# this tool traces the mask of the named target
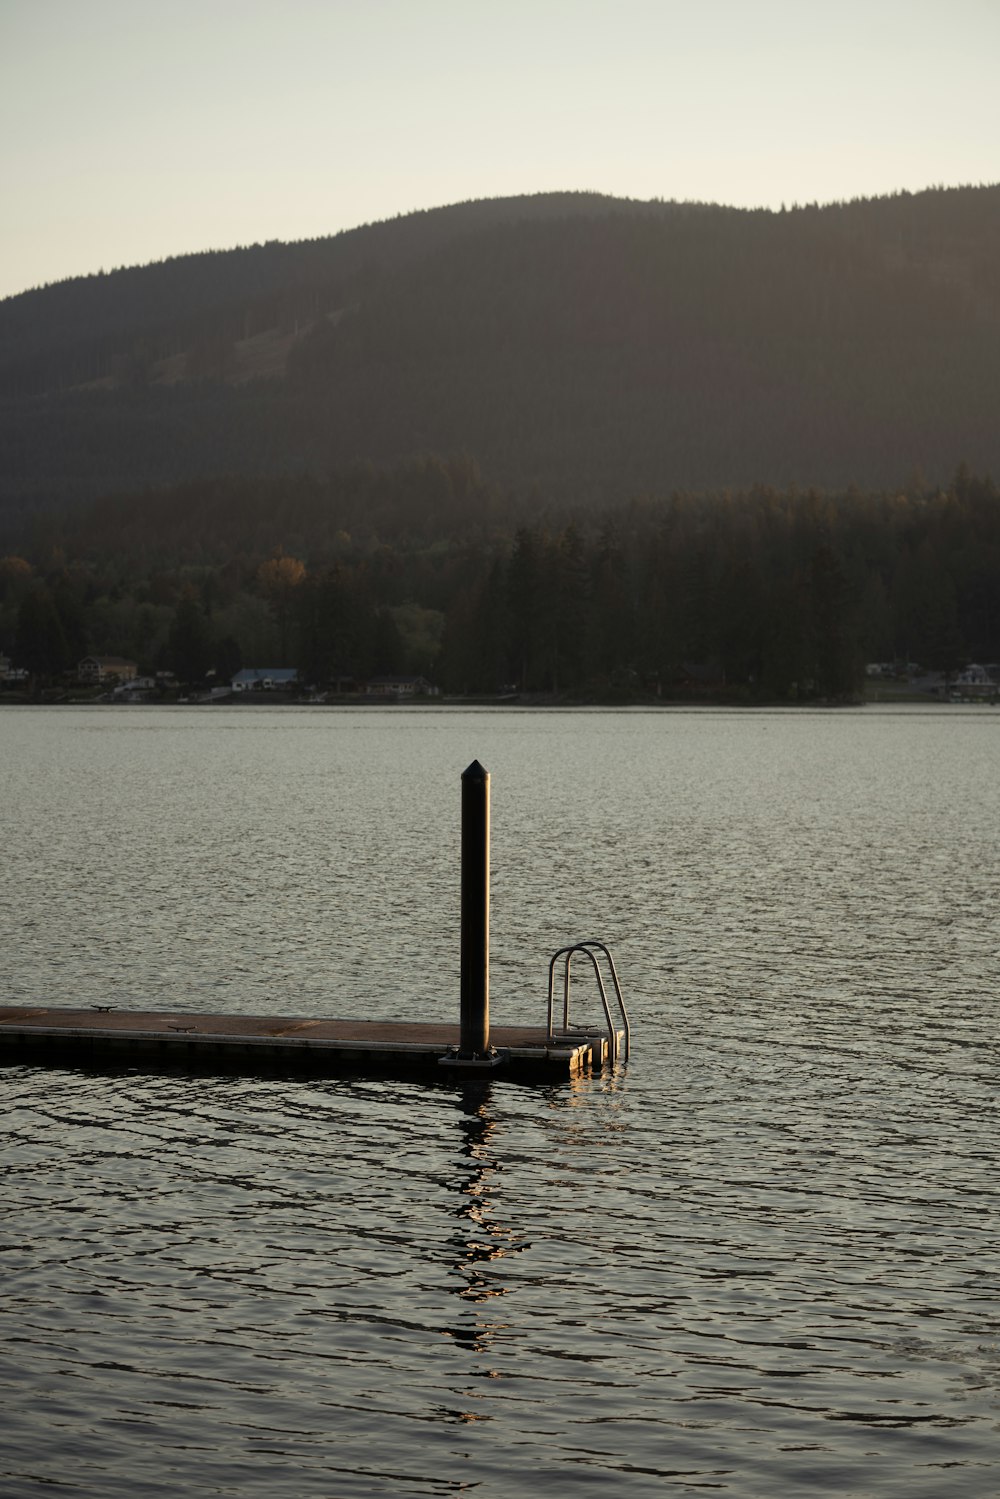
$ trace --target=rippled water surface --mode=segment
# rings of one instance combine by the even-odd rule
[[[600,936],[613,945],[634,1018],[635,1058],[625,1073],[552,1088],[95,1075],[15,1066],[0,1072],[3,1130],[0,1188],[0,1491],[6,1496],[259,1495],[279,1499],[522,1493],[957,1496],[991,1499],[1000,1489],[1000,1221],[996,1159],[1000,929],[1000,715],[983,708],[806,713],[185,709],[4,710],[0,1001],[410,1018],[456,1016],[459,772],[476,756],[493,772],[493,1019],[541,1020],[548,955],[570,938]]]

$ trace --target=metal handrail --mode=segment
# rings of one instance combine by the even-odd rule
[[[611,952],[605,943],[596,939],[587,939],[562,948],[553,955],[549,967],[547,1023],[547,1037],[550,1042],[554,1039],[553,1020],[555,968],[560,958],[565,958],[563,1006],[563,1031],[569,1031],[569,1003],[571,962],[575,953],[584,953],[591,960],[607,1023],[612,1061],[618,1061],[618,1029],[613,1020],[604,982],[594,948],[603,953],[610,971],[624,1031],[624,1060],[629,1060],[631,1032],[630,1025],[617,972]]]

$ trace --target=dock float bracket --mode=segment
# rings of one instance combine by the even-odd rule
[[[489,1054],[468,1056],[462,1054],[459,1049],[450,1051],[438,1059],[439,1065],[448,1070],[468,1075],[491,1074],[506,1066],[509,1059],[507,1051],[491,1048]]]

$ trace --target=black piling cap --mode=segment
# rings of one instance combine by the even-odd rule
[[[485,780],[489,774],[478,760],[474,760],[461,775],[462,781]]]

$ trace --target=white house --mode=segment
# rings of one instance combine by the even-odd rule
[[[973,663],[966,666],[955,678],[955,685],[970,686],[988,686],[992,685],[989,673],[985,667],[979,664]]]

